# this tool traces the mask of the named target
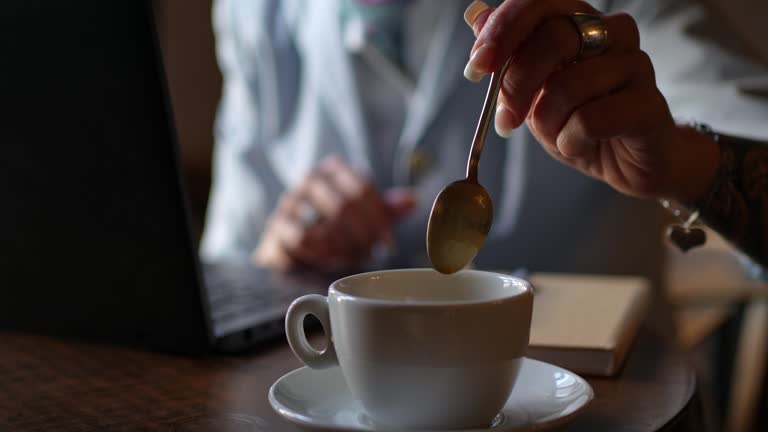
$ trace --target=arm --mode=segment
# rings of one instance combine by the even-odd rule
[[[579,38],[567,16],[573,12],[600,13],[577,1],[539,2],[532,0],[508,0],[495,10],[487,9],[471,22],[478,38],[472,51],[466,74],[471,79],[496,70],[508,57],[514,59],[505,76],[496,115],[496,130],[503,135],[525,122],[547,152],[554,158],[608,184],[624,194],[645,198],[670,197],[689,205],[709,196],[711,187],[717,189],[717,199],[706,199],[702,211],[706,220],[754,258],[764,263],[766,221],[764,213],[765,174],[763,148],[753,144],[737,146],[726,138],[721,145],[724,150],[733,149],[738,163],[734,168],[732,186],[719,188],[720,146],[711,137],[684,126],[677,125],[673,117],[709,122],[718,130],[737,136],[768,136],[768,69],[734,42],[725,23],[697,2],[613,2],[631,4],[634,18],[625,14],[601,15],[610,35],[608,49],[597,57],[578,59]]]
[[[613,0],[612,7],[627,11],[635,17],[641,36],[641,45],[654,62],[657,84],[667,101],[673,116],[682,123],[693,121],[706,123],[720,133],[719,146],[713,146],[711,137],[699,134],[688,128],[681,128],[684,139],[692,143],[687,153],[689,165],[683,159],[678,163],[682,175],[676,180],[679,185],[687,185],[689,191],[677,197],[680,202],[699,210],[701,220],[762,266],[768,269],[768,185],[765,166],[768,162],[768,52],[764,42],[768,36],[765,26],[754,19],[768,10],[768,5],[758,5],[753,2],[683,0],[672,2],[645,0]],[[695,173],[686,166],[699,168]],[[761,140],[738,137],[759,137]]]
[[[693,204],[699,210],[701,219],[753,260],[768,269],[768,144],[723,135],[719,137],[721,159],[719,171],[704,195]]]

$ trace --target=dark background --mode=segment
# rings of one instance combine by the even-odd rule
[[[157,21],[181,151],[183,165],[186,175],[194,216],[194,227],[199,237],[201,231],[210,183],[210,167],[213,142],[213,123],[221,86],[221,77],[216,63],[211,16],[212,0],[155,0]]]
[[[0,81],[0,128],[3,132],[3,155],[0,159],[0,197],[7,205],[0,214],[1,273],[5,295],[0,303],[0,329],[26,331],[128,343],[174,351],[173,346],[207,348],[208,329],[195,273],[195,258],[180,196],[175,148],[167,143],[170,133],[156,55],[152,55],[154,39],[148,2],[135,0],[56,2],[43,0],[10,3],[0,18],[0,51],[5,62]],[[206,188],[195,187],[195,195],[204,197]],[[189,168],[190,179],[205,178]]]

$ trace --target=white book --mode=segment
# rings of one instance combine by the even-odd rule
[[[530,342],[527,356],[554,364],[580,374],[606,376],[615,375],[619,370],[643,320],[650,301],[650,289],[648,281],[642,277],[536,273],[529,278],[535,289],[535,293]]]

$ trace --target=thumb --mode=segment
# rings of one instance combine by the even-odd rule
[[[416,205],[416,195],[409,189],[399,188],[395,188],[387,191],[385,195],[385,202],[389,210],[391,217],[396,221],[406,216],[413,210]]]

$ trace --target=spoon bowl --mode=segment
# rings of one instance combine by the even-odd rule
[[[493,216],[493,208],[491,199],[484,187],[475,181],[465,179],[451,183],[440,192],[434,202],[427,228],[427,252],[434,268],[441,273],[449,274],[459,271],[472,261],[481,248],[491,228]]]

